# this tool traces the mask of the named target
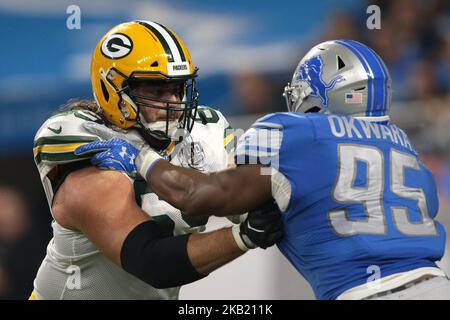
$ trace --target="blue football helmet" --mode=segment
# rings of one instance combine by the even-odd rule
[[[301,113],[314,112],[332,113],[382,121],[389,120],[389,114],[391,102],[391,77],[385,64],[378,54],[364,44],[351,40],[335,40],[321,43],[312,48],[301,60],[296,68],[291,82],[285,87],[284,94],[289,111]]]

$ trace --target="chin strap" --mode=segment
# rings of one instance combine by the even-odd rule
[[[152,130],[142,127],[144,126],[140,126],[136,128],[146,142],[154,149],[158,151],[160,151],[164,150],[169,146],[171,142],[171,138],[167,136],[164,132],[157,130]]]
[[[168,123],[165,121],[161,121],[153,123],[149,123],[140,115],[137,120],[137,129],[148,144],[158,151],[164,150],[169,146],[173,139],[173,134],[179,126],[179,121],[169,121]],[[163,126],[157,124],[159,123],[164,123]],[[170,132],[164,132],[168,130]]]

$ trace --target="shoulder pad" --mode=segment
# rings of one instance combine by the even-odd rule
[[[233,129],[222,112],[217,109],[211,107],[205,106],[199,106],[197,110],[196,122],[201,124],[207,126],[217,127],[218,132],[223,132],[223,144],[225,149],[228,153],[235,149],[236,141]]]
[[[309,122],[309,114],[301,114],[286,112],[275,113],[269,114],[258,119],[251,127],[268,127],[279,128],[283,127],[288,124],[294,122],[298,123],[301,122]]]
[[[72,162],[87,159],[87,156],[81,157],[74,155],[74,151],[78,146],[101,139],[88,132],[83,128],[82,124],[88,121],[103,123],[102,119],[94,113],[86,110],[77,110],[75,111],[70,111],[57,114],[48,119],[41,127],[36,134],[34,141],[33,155],[37,164],[42,162],[47,163],[59,163],[57,164]]]
[[[197,114],[195,120],[197,122],[199,122],[205,125],[219,123],[223,121],[227,122],[225,118],[222,113],[218,110],[210,107],[204,106],[199,106],[197,110]]]

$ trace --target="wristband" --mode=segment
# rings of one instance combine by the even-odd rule
[[[232,234],[235,241],[239,248],[244,252],[248,251],[249,249],[244,243],[240,234],[240,224],[236,224],[232,226]]]
[[[141,177],[147,180],[147,175],[150,170],[156,162],[162,159],[163,159],[160,155],[149,147],[144,147],[140,152],[135,161],[136,168]]]

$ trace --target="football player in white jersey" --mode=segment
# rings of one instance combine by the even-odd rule
[[[146,184],[145,180],[131,177],[118,171],[100,170],[92,166],[89,161],[90,155],[78,155],[73,152],[78,146],[91,142],[117,137],[123,138],[136,148],[151,147],[173,164],[194,168],[206,173],[226,168],[234,139],[227,121],[220,112],[211,108],[197,106],[198,94],[195,84],[197,69],[193,66],[190,55],[181,39],[165,26],[151,21],[134,21],[116,26],[104,35],[94,50],[91,65],[91,79],[95,101],[72,102],[63,112],[59,112],[45,122],[36,134],[34,145],[34,156],[54,220],[52,224],[54,235],[47,248],[47,254],[37,274],[31,299],[176,299],[181,285],[198,280],[251,248],[272,246],[282,235],[282,225],[277,208],[273,203],[239,217],[242,225],[238,234],[230,227],[202,234],[208,217],[189,217],[156,196]],[[123,147],[121,157],[130,156],[131,152]],[[98,134],[94,131],[100,126],[104,129]],[[119,164],[111,162],[111,168]]]

